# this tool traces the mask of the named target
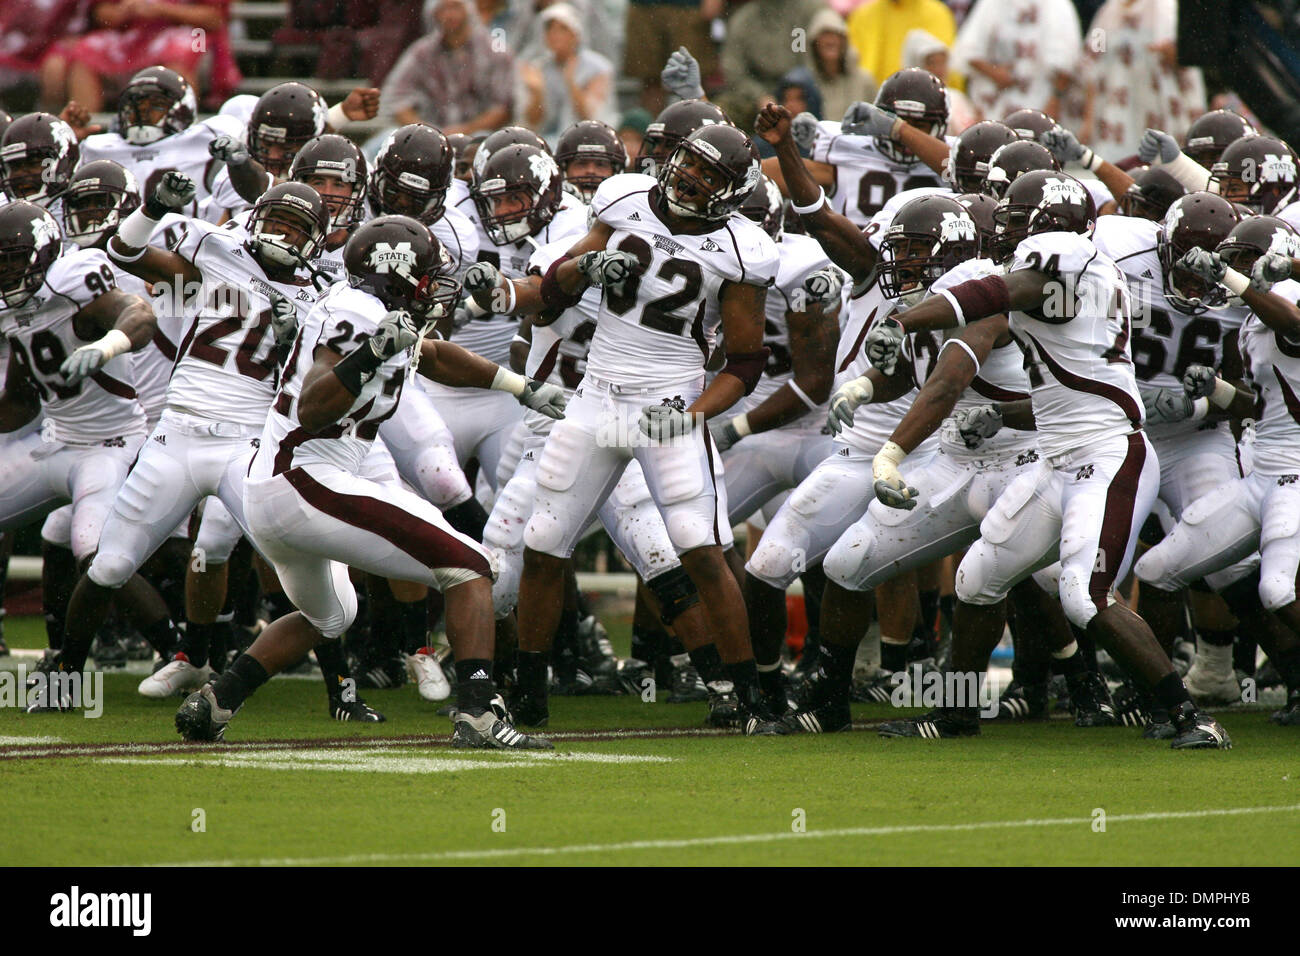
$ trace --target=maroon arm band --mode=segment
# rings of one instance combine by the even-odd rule
[[[567,293],[560,287],[556,274],[557,270],[561,264],[572,258],[566,253],[551,264],[543,276],[540,290],[540,294],[544,303],[548,308],[558,312],[576,305],[582,298],[582,291],[575,293]]]
[[[765,368],[767,360],[771,352],[770,348],[765,347],[758,351],[749,353],[726,353],[727,362],[720,372],[729,374],[742,381],[747,396],[752,393],[759,381]]]
[[[947,290],[959,309],[958,319],[962,325],[982,318],[1007,312],[1010,307],[1010,291],[1003,277],[994,275],[962,283]]]

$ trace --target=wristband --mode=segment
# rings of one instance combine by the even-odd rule
[[[797,382],[792,379],[787,384],[800,400],[811,410],[816,410],[821,407],[816,403],[798,386]]]
[[[960,339],[953,338],[947,340],[941,348],[940,353],[950,345],[958,347],[965,351],[975,365],[976,373],[980,370],[981,364],[972,348],[965,342]]]
[[[158,224],[157,220],[150,217],[141,207],[134,211],[119,225],[116,235],[117,239],[124,245],[142,250],[147,247],[154,230]],[[113,244],[109,243],[111,254]],[[115,258],[125,258],[120,255]]]
[[[106,362],[119,355],[131,351],[132,347],[129,337],[121,330],[114,328],[98,340],[89,344],[94,348],[98,349],[104,353]]]
[[[358,347],[333,366],[333,371],[345,388],[353,395],[359,395],[365,385],[384,361],[370,347]]]
[[[1243,294],[1250,286],[1250,282],[1249,278],[1231,267],[1228,267],[1219,282],[1236,296],[1240,298]]]
[[[1208,398],[1209,402],[1220,409],[1226,410],[1236,397],[1236,387],[1229,382],[1221,378],[1216,378],[1214,390]]]
[[[497,370],[489,389],[505,391],[517,397],[523,394],[527,381],[524,377],[506,368],[498,366]]]
[[[1168,163],[1160,163],[1158,157],[1154,165],[1159,165],[1167,172],[1177,180],[1190,192],[1208,190],[1210,175],[1207,170],[1184,153],[1180,153],[1174,160]]]
[[[508,301],[505,309],[501,314],[510,315],[514,313],[517,303],[517,293],[513,281],[509,279],[505,279],[505,286],[508,291]]]
[[[1079,158],[1078,162],[1086,169],[1092,172],[1097,172],[1104,163],[1104,159],[1089,148],[1085,147],[1083,153]]]
[[[331,106],[327,114],[327,122],[329,126],[336,130],[341,129],[351,123],[344,110],[342,102]]]
[[[1210,403],[1208,397],[1201,397],[1193,401],[1192,406],[1192,411],[1189,416],[1189,420],[1201,420],[1207,417]]]
[[[889,135],[889,140],[896,143],[900,141],[898,138],[902,128],[905,124],[901,118],[896,118],[890,130]]]
[[[827,202],[827,198],[823,188],[818,187],[818,196],[814,202],[807,206],[800,206],[791,200],[791,208],[796,214],[803,215],[808,215],[816,212]]]
[[[738,437],[742,438],[752,434],[752,430],[747,413],[736,416],[730,420],[729,424],[735,431]]]
[[[887,462],[897,471],[899,466],[909,454],[899,445],[895,441],[890,440],[885,443],[874,457],[873,462],[873,480],[879,480],[879,470],[876,464],[877,461]]]

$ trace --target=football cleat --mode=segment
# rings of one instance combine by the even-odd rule
[[[43,680],[35,675],[43,674],[47,675],[61,670],[61,652],[48,647],[43,653],[42,657],[27,679],[25,685],[28,690],[35,688]]]
[[[619,662],[614,652],[605,627],[594,615],[588,615],[579,622],[577,641],[582,663],[586,671],[596,678],[616,676]]]
[[[774,715],[779,717],[794,709],[791,705],[789,680],[780,666],[773,670],[759,673],[759,685],[762,692],[765,707]]]
[[[993,719],[1008,721],[1041,720],[1048,717],[1048,692],[1046,684],[1023,684],[1014,679],[999,696],[997,716]]]
[[[899,686],[899,682],[895,677],[895,673],[885,669],[877,669],[874,674],[861,681],[855,680],[852,685],[850,696],[851,700],[857,702],[886,704],[890,703],[893,693]]]
[[[851,715],[848,700],[837,702],[826,701],[817,706],[796,711],[781,718],[780,722],[788,733],[811,733],[815,734],[843,732],[851,729]]]
[[[1124,726],[1143,727],[1147,724],[1149,717],[1141,693],[1130,683],[1124,682],[1112,693],[1112,701],[1118,722]]]
[[[1271,660],[1266,660],[1257,670],[1254,676],[1257,689],[1260,690],[1283,685],[1283,679]],[[1238,671],[1239,680],[1245,676],[1251,676]]]
[[[476,708],[471,710],[456,710],[453,715],[454,727],[451,745],[456,748],[527,750],[553,750],[554,746],[549,740],[521,733],[499,715],[496,708]]]
[[[404,685],[407,678],[406,662],[400,654],[380,661],[362,661],[356,671],[357,687],[368,689],[395,689]]]
[[[428,648],[422,648],[413,655],[407,655],[405,659],[408,675],[417,684],[417,692],[422,699],[430,701],[444,701],[451,695],[451,686],[434,653]]]
[[[103,630],[96,637],[92,646],[91,656],[95,661],[98,668],[102,670],[117,669],[125,667],[128,660],[128,650],[124,642],[120,640],[108,630]]]
[[[1047,689],[1050,698],[1054,699],[1053,712],[1072,712],[1068,683],[1064,675],[1055,674],[1048,681]]]
[[[726,680],[718,680],[705,685],[709,707],[706,725],[722,728],[740,726],[743,710],[740,699],[735,690],[733,682]]]
[[[674,666],[671,678],[670,693],[667,699],[667,703],[683,703],[703,701],[708,701],[712,699],[709,692],[695,667],[688,662]]]
[[[226,710],[219,705],[215,697],[212,684],[208,683],[187,697],[175,715],[175,725],[178,732],[186,740],[192,742],[223,742],[226,728],[238,709]]]
[[[1171,739],[1177,736],[1178,732],[1174,725],[1169,711],[1163,707],[1154,704],[1148,711],[1148,720],[1142,734],[1142,738],[1156,740]]]
[[[334,720],[344,722],[378,723],[387,721],[384,715],[370,707],[364,700],[357,698],[351,701],[345,701],[338,697],[331,697],[329,704],[329,713]]]
[[[1286,706],[1270,715],[1270,721],[1283,726],[1300,726],[1300,688],[1290,692]]]
[[[1232,743],[1227,731],[1211,716],[1197,710],[1193,702],[1187,701],[1180,705],[1170,715],[1177,732],[1171,743],[1171,749],[1231,749]]]
[[[207,667],[196,667],[190,663],[187,656],[182,652],[178,652],[171,662],[167,663],[139,683],[137,690],[140,695],[152,699],[164,699],[173,695],[193,690],[204,684],[211,675],[211,670]]]
[[[1075,727],[1104,727],[1115,726],[1119,724],[1107,685],[1099,673],[1088,671],[1069,681],[1069,694],[1072,711],[1075,717]]]
[[[917,717],[886,722],[877,729],[881,737],[900,737],[932,739],[978,736],[980,731],[978,718],[969,718],[952,711],[937,709]]]
[[[646,662],[635,658],[627,658],[618,662],[616,675],[619,682],[629,694],[641,696],[648,687],[647,682],[654,683],[654,668]]]
[[[47,651],[33,675],[27,678],[26,713],[68,712],[74,708],[70,687],[61,680],[64,674],[59,654],[55,651]],[[35,675],[44,675],[43,679]]]

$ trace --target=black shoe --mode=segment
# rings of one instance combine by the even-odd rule
[[[26,690],[31,690],[44,680],[37,677],[38,673],[45,675],[47,680],[49,674],[61,671],[62,665],[61,652],[48,647],[43,653],[41,659],[29,675],[25,683]]]
[[[357,698],[351,701],[345,701],[340,697],[331,697],[329,704],[329,713],[334,720],[344,722],[378,723],[387,721],[384,715],[370,707],[364,700]]]
[[[92,645],[91,656],[94,660],[98,669],[105,670],[125,668],[128,658],[128,650],[125,644],[119,640],[108,630],[104,629],[96,637]]]
[[[937,709],[919,717],[902,719],[888,722],[878,728],[879,735],[883,737],[902,737],[932,739],[978,736],[980,732],[978,717],[971,718],[960,715],[954,712]]]
[[[854,681],[851,687],[850,698],[853,702],[886,704],[890,703],[894,692],[900,685],[900,681],[896,679],[895,672],[883,669],[878,669],[875,674],[861,681]]]
[[[815,707],[799,710],[782,718],[780,722],[792,733],[833,733],[851,730],[851,714],[848,699],[842,699],[838,701],[826,701]]]
[[[537,695],[526,693],[518,684],[509,702],[509,714],[514,716],[512,721],[508,717],[506,722],[521,726],[544,728],[549,720],[549,706],[546,694]]]
[[[360,662],[358,668],[354,670],[358,687],[366,689],[394,689],[402,687],[406,683],[407,673],[404,659],[398,655],[386,659]]]
[[[622,686],[615,675],[607,674],[593,674],[579,659],[566,655],[557,660],[552,669],[551,693],[561,696],[612,696],[624,693]]]
[[[1075,716],[1075,725],[1079,727],[1104,727],[1115,726],[1119,724],[1107,685],[1098,672],[1086,671],[1069,682],[1069,691],[1072,710]]]
[[[748,689],[747,693],[736,692],[735,696],[739,705],[738,725],[746,736],[771,736],[787,734],[788,731],[769,707],[760,686],[754,685]]]
[[[1198,711],[1192,701],[1185,701],[1171,713],[1171,720],[1177,732],[1171,743],[1171,749],[1231,749],[1232,743],[1227,732],[1211,715]]]
[[[39,713],[68,712],[74,709],[70,687],[61,681],[64,672],[60,652],[47,650],[38,664],[34,673],[27,678],[26,685],[27,694],[24,699],[27,713]]]
[[[1280,674],[1270,658],[1264,662],[1257,670],[1254,676],[1257,689],[1265,689],[1277,686],[1282,686],[1284,682]]]
[[[1053,711],[1064,713],[1072,711],[1068,681],[1064,676],[1058,674],[1051,677],[1047,685],[1048,696],[1054,699]]]
[[[1122,726],[1145,727],[1149,720],[1146,703],[1141,693],[1130,682],[1124,682],[1112,693],[1112,701],[1117,720]]]
[[[233,711],[222,709],[215,698],[211,682],[188,696],[175,715],[175,727],[185,740],[193,742],[223,742],[226,727],[238,709]]]
[[[645,692],[654,682],[654,668],[646,662],[635,658],[627,658],[618,662],[616,673],[616,679],[629,695],[642,696]]]
[[[996,720],[1011,721],[1042,720],[1048,717],[1048,691],[1047,684],[1023,684],[1014,679],[999,696]]]
[[[666,699],[668,703],[683,703],[707,701],[711,700],[710,694],[698,672],[691,663],[687,662],[674,667],[671,678],[670,691],[669,695]]]
[[[1283,708],[1270,715],[1270,721],[1283,726],[1300,726],[1300,688],[1290,693],[1286,704]]]
[[[763,697],[765,707],[778,718],[792,711],[789,681],[782,669],[779,665],[775,670],[759,673],[759,684]]]
[[[726,680],[717,680],[706,685],[706,691],[709,708],[706,725],[714,727],[724,728],[740,726],[743,708],[733,682]]]
[[[1159,705],[1148,708],[1148,721],[1142,733],[1142,738],[1157,740],[1172,739],[1179,735],[1173,722],[1169,711]]]
[[[620,663],[614,652],[605,627],[594,615],[589,615],[579,622],[577,641],[581,664],[598,684],[602,678],[616,679]]]

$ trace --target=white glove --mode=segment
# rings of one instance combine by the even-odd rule
[[[844,115],[840,130],[845,134],[873,136],[878,139],[888,140],[892,138],[891,134],[898,120],[897,116],[873,104],[859,101],[851,104]]]
[[[250,154],[245,144],[235,137],[223,133],[210,142],[208,149],[211,157],[229,166],[237,166],[249,162]]]
[[[1143,134],[1138,147],[1138,156],[1143,163],[1149,164],[1157,160],[1162,163],[1172,163],[1182,151],[1176,139],[1164,131],[1148,128]]]
[[[577,261],[579,272],[593,285],[619,290],[624,282],[631,276],[639,261],[631,253],[618,251],[585,252]]]
[[[197,188],[193,179],[182,173],[171,170],[164,173],[153,194],[154,202],[170,211],[180,210],[194,200]]]
[[[518,397],[519,403],[552,419],[563,418],[567,400],[564,389],[559,386],[541,381],[530,380],[525,383],[523,391]]]
[[[812,151],[818,132],[818,120],[811,112],[802,112],[795,116],[791,123],[791,136],[800,151],[807,153]]]
[[[1146,424],[1174,423],[1185,420],[1193,414],[1193,400],[1186,392],[1166,388],[1140,389],[1146,416]]]
[[[980,447],[984,440],[993,436],[1003,427],[1003,418],[994,405],[983,405],[956,411],[953,416],[958,432],[967,448],[974,449]]]
[[[891,316],[879,323],[870,330],[865,341],[865,352],[872,366],[880,370],[886,375],[893,375],[906,333],[901,323]]]
[[[1073,132],[1058,125],[1039,134],[1038,140],[1040,144],[1047,148],[1062,166],[1080,160],[1088,150],[1080,143]]]
[[[697,416],[673,405],[660,404],[647,406],[643,409],[639,421],[640,430],[653,441],[661,441],[686,435],[695,427]]]
[[[271,317],[270,323],[277,345],[284,346],[290,344],[297,332],[298,322],[297,310],[293,302],[278,292],[272,289],[269,293]]]
[[[368,339],[369,346],[376,357],[383,361],[406,350],[420,340],[421,332],[410,313],[404,310],[394,310],[387,313],[380,322],[376,330]]]
[[[803,288],[808,297],[810,303],[826,306],[839,303],[844,279],[843,273],[838,269],[832,266],[814,271],[805,278]]]
[[[871,401],[873,394],[873,386],[871,380],[864,375],[847,382],[838,388],[831,396],[828,407],[827,426],[832,435],[838,435],[842,429],[852,428],[856,408]]]
[[[670,55],[661,73],[661,83],[664,88],[683,99],[699,99],[704,97],[699,63],[684,45]]]
[[[98,371],[113,358],[130,350],[131,344],[125,333],[117,329],[113,329],[97,341],[80,347],[65,359],[59,369],[69,385],[74,385]]]
[[[1250,283],[1252,288],[1261,293],[1268,292],[1276,282],[1283,281],[1291,276],[1291,260],[1288,256],[1274,252],[1269,252],[1259,257],[1252,267],[1250,275]]]
[[[724,452],[751,433],[748,429],[747,416],[742,415],[723,421],[716,419],[709,422],[709,427],[712,438],[719,452]],[[745,419],[745,425],[739,428],[738,423],[741,419]]]
[[[478,292],[487,292],[497,287],[500,280],[500,272],[489,262],[475,262],[465,272],[463,282],[464,290],[472,294]]]
[[[873,459],[873,475],[875,496],[886,506],[910,511],[916,507],[917,490],[907,485],[901,475],[898,466],[906,455],[902,448],[892,441],[888,441]]]
[[[1196,248],[1191,248],[1177,262],[1177,266],[1190,272],[1208,283],[1217,284],[1222,280],[1227,270],[1227,266],[1217,252]]]

